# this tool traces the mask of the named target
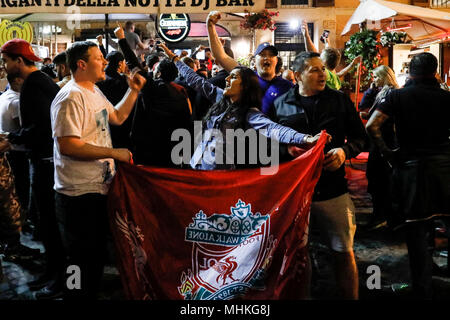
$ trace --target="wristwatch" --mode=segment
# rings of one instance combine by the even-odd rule
[[[311,137],[312,139],[312,136],[308,134],[304,136],[302,140],[302,143],[307,143],[307,139]]]

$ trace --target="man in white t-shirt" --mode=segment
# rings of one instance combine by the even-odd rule
[[[0,97],[0,133],[8,133],[20,131],[20,114],[19,110],[20,100],[20,93],[22,85],[24,81],[18,74],[14,74],[10,73],[7,77],[9,85],[9,89],[4,92]],[[21,216],[24,220],[26,216],[25,210],[29,196],[29,183],[28,160],[27,152],[23,145],[18,145],[14,144],[10,150],[6,154],[9,163],[14,176],[16,192],[25,215]]]
[[[19,107],[20,89],[24,80],[16,75],[11,74],[7,76],[10,88],[3,93],[0,97],[0,132],[14,132],[20,129],[19,114]]]
[[[5,68],[2,66],[0,66],[0,93],[5,92],[8,85],[7,74]]]
[[[107,63],[98,47],[93,42],[76,42],[67,51],[67,60],[72,73],[72,79],[57,94],[51,106],[51,118],[54,141],[55,189],[56,210],[60,223],[64,245],[67,251],[69,265],[76,265],[80,267],[81,275],[81,289],[66,290],[66,298],[95,299],[101,279],[106,251],[106,235],[108,228],[106,205],[106,197],[110,183],[115,173],[114,160],[129,162],[132,156],[128,149],[113,149],[109,131],[109,124],[120,125],[125,121],[133,108],[139,92],[146,80],[136,73],[129,81],[129,89],[120,103],[114,107],[94,84],[105,79],[105,68]]]

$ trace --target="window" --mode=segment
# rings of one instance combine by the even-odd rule
[[[268,9],[273,8],[277,8],[278,4],[277,5],[277,0],[266,0],[266,6],[264,6]]]
[[[304,38],[301,32],[301,27],[295,28],[297,29],[292,29],[289,23],[276,23],[276,30],[274,31],[275,45],[279,52],[279,56],[283,59],[283,66],[285,69],[290,67],[296,55],[301,52],[305,50],[305,43]],[[309,33],[312,39],[314,38],[314,23],[308,23],[308,27]]]
[[[434,8],[450,8],[450,3],[449,5],[448,0],[432,0],[431,3],[431,7]],[[416,0],[413,4],[416,5],[417,2],[421,2]],[[419,5],[418,3],[417,5]]]
[[[309,5],[308,0],[281,0],[281,5]]]

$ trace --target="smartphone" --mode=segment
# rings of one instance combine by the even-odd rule
[[[322,36],[321,34],[320,41],[323,43],[325,43],[325,38],[328,38],[330,31],[328,30],[324,30]]]
[[[199,60],[205,60],[205,51],[201,51],[196,54],[196,58]]]

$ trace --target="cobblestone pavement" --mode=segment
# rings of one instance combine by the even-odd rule
[[[4,278],[0,283],[0,300],[35,300],[34,292],[30,291],[27,285],[28,282],[34,280],[40,276],[44,270],[44,263],[41,259],[30,263],[20,265],[12,262],[2,261],[2,263]],[[102,290],[99,296],[99,300],[123,300],[124,297],[118,271],[113,265],[107,265],[104,270],[104,274],[102,286]],[[26,245],[33,248],[39,248],[43,254],[44,249],[41,243],[32,240],[32,236],[28,234],[23,234],[21,238],[21,242]]]
[[[355,236],[354,249],[359,274],[360,300],[389,299],[400,299],[405,300],[410,298],[410,284],[409,263],[404,234],[400,231],[392,231],[385,227],[370,232],[366,227],[372,212],[372,205],[370,196],[367,192],[367,180],[365,176],[366,161],[359,159],[352,159],[351,163],[347,161],[346,171],[350,195],[355,205],[357,229]],[[327,248],[320,244],[315,234],[311,231],[310,238],[311,253],[315,263],[312,269],[316,271],[313,276],[312,295],[314,299],[338,299],[334,290],[334,276],[331,269],[332,263],[329,256]],[[435,238],[436,249],[434,253],[434,260],[436,268],[433,278],[433,286],[436,298],[450,300],[450,273],[447,266],[448,244],[448,238]],[[381,272],[381,288],[369,290],[366,283],[373,271],[368,274],[368,267],[373,265],[378,266]]]
[[[354,248],[359,272],[360,284],[360,300],[390,299],[408,299],[409,269],[406,245],[402,234],[392,232],[385,228],[374,231],[367,231],[364,227],[370,217],[372,208],[370,198],[366,192],[367,188],[364,172],[364,162],[353,161],[348,167],[349,189],[357,210],[356,219],[358,227],[355,238]],[[0,285],[0,300],[35,300],[34,295],[27,286],[27,282],[32,280],[43,271],[43,261],[36,261],[29,265],[20,266],[14,263],[3,261],[2,264],[5,276]],[[312,287],[312,299],[338,299],[334,290],[334,281],[331,267],[332,265],[326,248],[317,241],[317,238],[312,231],[311,238],[311,244],[314,268]],[[432,278],[437,299],[450,299],[450,278],[447,268],[447,239],[436,239],[437,249],[435,253],[436,275]],[[125,300],[117,269],[112,266],[106,266],[104,275],[103,288],[99,300]],[[372,265],[380,266],[381,275],[381,288],[369,290],[366,284],[368,277],[367,268]],[[43,248],[41,244],[32,240],[30,235],[26,234],[22,236],[22,242],[29,247],[38,248],[43,252]]]

